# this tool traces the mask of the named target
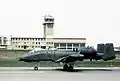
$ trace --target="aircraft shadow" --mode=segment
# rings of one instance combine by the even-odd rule
[[[113,70],[105,69],[76,69],[70,70],[58,69],[52,69],[54,70],[67,72],[78,72],[91,71],[111,71]]]

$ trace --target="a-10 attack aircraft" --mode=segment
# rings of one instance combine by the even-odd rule
[[[30,52],[19,58],[19,61],[30,62],[34,62],[38,63],[40,61],[51,61],[57,63],[62,63],[63,65],[63,69],[66,70],[71,70],[75,69],[73,68],[76,61],[83,61],[85,59],[89,59],[90,61],[94,60],[98,61],[96,60],[105,60],[103,61],[111,60],[116,58],[114,51],[114,48],[113,43],[108,43],[104,44],[98,44],[97,49],[96,51],[95,49],[91,47],[86,47],[78,49],[80,50],[74,51],[76,50],[71,51],[63,50],[65,51],[59,50],[41,50],[36,52],[34,51]],[[36,66],[35,65],[34,70],[38,70],[38,66]]]

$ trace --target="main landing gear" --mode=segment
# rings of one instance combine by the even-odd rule
[[[70,71],[74,69],[73,66],[74,68],[74,63],[65,63],[63,67],[63,71],[64,70]]]

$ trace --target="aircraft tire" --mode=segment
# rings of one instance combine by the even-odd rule
[[[68,65],[66,63],[63,67],[63,70],[67,70],[68,69]]]
[[[68,68],[68,70],[73,70],[73,66],[70,65]]]
[[[63,67],[63,70],[73,70],[73,66],[72,65],[68,66],[66,63]]]
[[[38,67],[34,67],[35,72],[37,69],[38,71]]]

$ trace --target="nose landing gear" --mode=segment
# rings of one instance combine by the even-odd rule
[[[39,68],[39,63],[38,61],[34,68],[35,71],[39,70],[38,66]]]
[[[37,71],[38,69],[37,65],[36,67],[35,65],[34,70]]]

